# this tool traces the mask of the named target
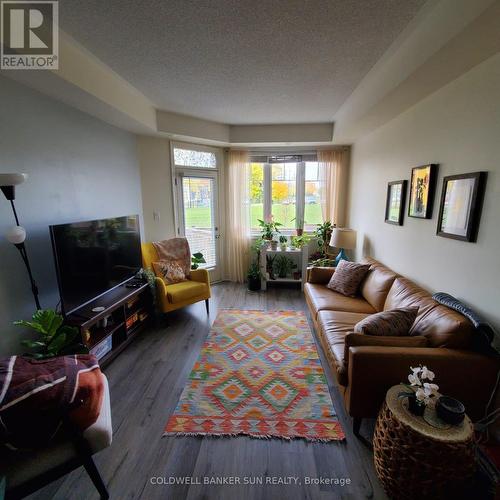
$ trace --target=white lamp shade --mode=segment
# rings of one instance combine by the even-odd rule
[[[23,227],[19,226],[14,226],[7,230],[7,231],[5,235],[7,240],[11,243],[14,244],[20,244],[24,242],[26,238],[26,231]]]
[[[338,248],[349,249],[354,249],[356,246],[356,231],[351,229],[343,228],[333,228],[332,234],[330,242],[330,246]]]
[[[22,183],[27,179],[28,175],[24,173],[0,173],[0,186],[13,186],[18,185]]]

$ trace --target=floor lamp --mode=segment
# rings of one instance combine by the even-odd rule
[[[16,224],[7,231],[5,236],[10,243],[14,244],[19,251],[27,270],[37,310],[41,310],[38,294],[38,289],[35,281],[33,277],[25,244],[26,235],[26,231],[20,224],[14,202],[15,198],[15,186],[24,182],[27,178],[27,174],[17,173],[7,173],[5,174],[0,174],[0,188],[8,201],[10,201]]]

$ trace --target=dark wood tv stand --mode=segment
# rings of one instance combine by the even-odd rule
[[[129,288],[124,284],[108,292],[94,301],[66,316],[67,323],[79,328],[83,343],[88,347],[91,353],[96,355],[101,366],[106,366],[139,334],[154,320],[154,310],[151,290],[146,282],[135,288]],[[104,307],[104,311],[98,312],[92,311],[97,307]]]

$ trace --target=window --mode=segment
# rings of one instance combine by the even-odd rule
[[[249,173],[249,196],[251,227],[252,231],[259,231],[258,219],[268,219],[272,215],[275,221],[282,224],[281,230],[294,231],[298,221],[304,221],[304,229],[313,230],[317,224],[321,224],[323,220],[321,204],[321,193],[323,182],[319,166],[314,154],[309,154],[302,156],[253,156]]]
[[[174,162],[176,166],[192,167],[197,168],[209,168],[213,169],[217,168],[217,162],[215,153],[204,151],[190,150],[174,147]]]
[[[271,196],[272,200],[271,213],[275,221],[282,224],[283,229],[292,229],[295,227],[296,207],[297,163],[271,164]]]
[[[321,191],[323,182],[320,177],[318,162],[308,161],[305,164],[305,195],[304,218],[304,229],[312,229],[315,225],[323,223],[323,219],[321,205]]]
[[[264,219],[264,163],[251,163],[250,166],[249,192],[250,204],[250,224],[252,230],[258,230],[259,228],[258,219]]]

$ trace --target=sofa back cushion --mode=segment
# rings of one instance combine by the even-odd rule
[[[443,347],[459,349],[465,349],[470,348],[474,331],[472,323],[465,317],[459,313],[436,303],[435,307],[423,314],[419,314],[415,322],[410,331],[410,335],[421,335],[427,337],[430,347]]]
[[[410,335],[421,335],[427,337],[430,347],[466,348],[470,346],[473,329],[472,324],[464,316],[441,305],[432,299],[431,295],[407,278],[397,277],[389,291],[384,306],[384,310],[408,307],[419,307],[418,315],[410,331]]]
[[[361,285],[360,291],[362,296],[379,312],[383,310],[388,293],[397,276],[394,272],[370,258],[371,267],[365,279]]]

